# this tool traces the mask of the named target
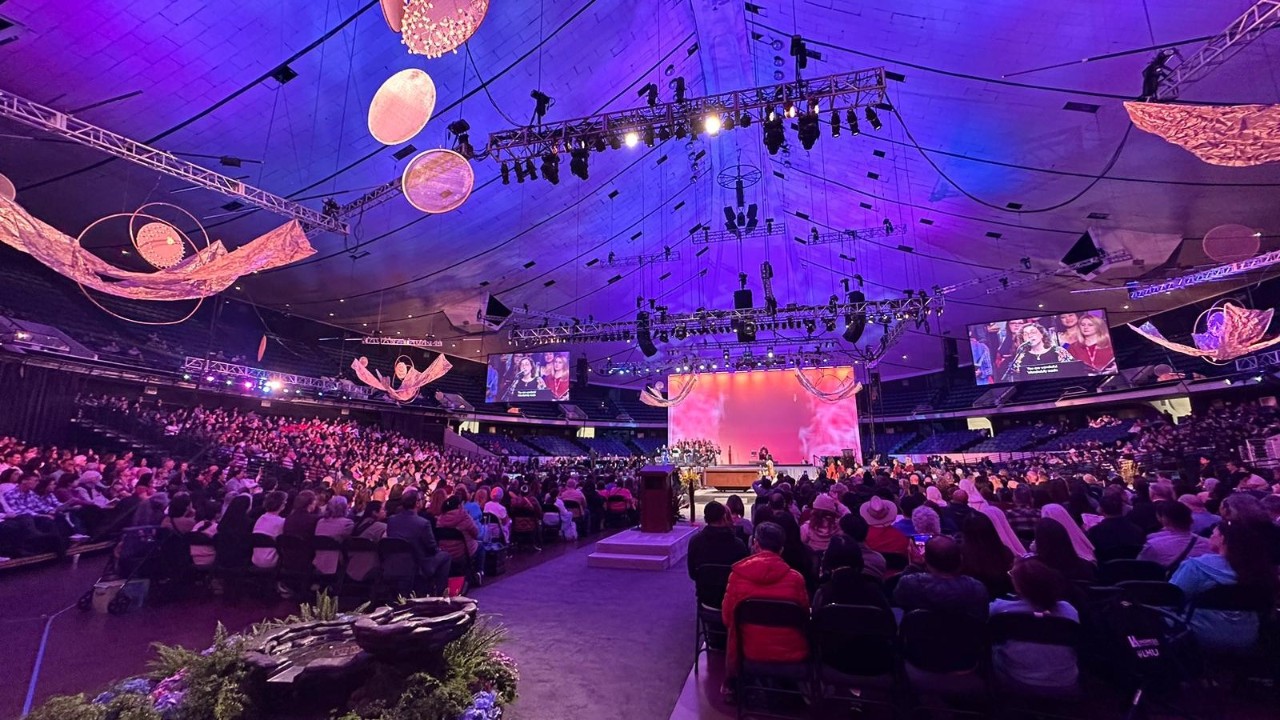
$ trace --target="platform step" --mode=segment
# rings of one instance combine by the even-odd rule
[[[588,567],[642,570],[666,570],[670,565],[670,558],[664,555],[614,553],[597,551],[592,553],[588,556]]]
[[[609,554],[632,555],[661,556],[665,557],[671,554],[671,546],[665,544],[661,545],[639,542],[601,540],[596,543],[596,551]]]

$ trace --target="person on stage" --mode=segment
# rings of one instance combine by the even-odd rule
[[[564,401],[569,398],[570,384],[567,354],[557,353],[549,365],[544,367],[543,380],[551,395],[553,400]]]
[[[1072,356],[1084,364],[1093,373],[1103,374],[1117,372],[1116,363],[1108,328],[1098,316],[1086,314],[1079,317],[1078,326],[1081,338],[1079,342],[1073,344],[1068,349]]]
[[[548,399],[549,395],[546,385],[541,375],[536,373],[532,359],[525,354],[516,360],[517,376],[510,384],[507,395],[507,399],[530,400]]]
[[[1055,328],[1057,336],[1057,343],[1063,347],[1069,349],[1075,344],[1082,340],[1081,331],[1079,324],[1081,319],[1086,316],[1075,313],[1063,313],[1058,315]]]
[[[1083,366],[1077,364],[1077,360],[1065,349],[1052,343],[1050,336],[1046,329],[1038,323],[1031,323],[1021,327],[1019,335],[1021,342],[1003,377],[1005,382],[1042,378],[1046,376],[1075,376],[1085,374]],[[1050,372],[1035,372],[1037,368],[1055,365],[1059,366]],[[1077,365],[1077,369],[1070,366]]]

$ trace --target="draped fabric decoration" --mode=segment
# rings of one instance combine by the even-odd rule
[[[1224,301],[1206,310],[1197,320],[1192,335],[1194,347],[1169,341],[1149,321],[1138,327],[1128,325],[1134,331],[1159,345],[1175,352],[1204,359],[1213,364],[1226,364],[1237,358],[1280,344],[1280,336],[1267,340],[1263,340],[1274,313],[1274,308],[1263,311],[1245,308],[1229,301]]]
[[[221,241],[210,242],[204,234],[204,248],[169,223],[145,210],[162,204],[154,203],[143,206],[133,213],[117,213],[97,220],[74,238],[33,217],[15,203],[0,196],[0,241],[30,255],[45,265],[76,282],[99,307],[121,319],[142,324],[174,324],[137,321],[121,316],[104,307],[88,293],[88,289],[127,299],[153,301],[202,300],[227,289],[241,276],[290,264],[314,254],[314,249],[295,219],[234,250],[228,251]],[[83,248],[82,238],[98,226],[113,219],[128,219],[132,243],[158,269],[154,272],[137,272],[116,267]],[[159,266],[177,254],[174,250],[144,252],[133,230],[137,221],[144,221],[143,228],[159,222],[175,233],[162,242],[185,243],[193,251],[167,268]],[[152,237],[153,228],[146,237],[147,247],[164,233]],[[187,215],[191,215],[173,206],[163,205]]]
[[[644,404],[654,407],[669,408],[678,405],[688,398],[697,383],[698,375],[686,376],[686,381],[679,392],[675,397],[664,397],[662,392],[665,387],[664,383],[660,381],[651,386],[646,386],[640,393],[640,399]]]
[[[795,375],[801,386],[812,395],[825,402],[832,403],[839,402],[857,394],[863,387],[851,370],[846,378],[838,380],[839,384],[831,390],[823,390],[817,387],[814,382],[803,369],[795,368]],[[827,376],[819,375],[819,381]],[[817,371],[821,373],[826,371]]]
[[[1206,163],[1234,167],[1251,166],[1280,161],[1280,105],[1245,105],[1211,106],[1133,102],[1124,102],[1125,107],[1133,123],[1140,129],[1158,136],[1187,150]]]
[[[399,379],[399,386],[394,385],[394,378],[384,376],[376,370],[372,372],[368,369],[368,357],[363,357],[353,360],[351,367],[360,381],[374,389],[383,392],[398,402],[410,402],[417,396],[423,387],[445,375],[453,366],[442,353],[426,369],[420,371],[413,367],[412,360],[404,362],[397,358],[394,375]]]

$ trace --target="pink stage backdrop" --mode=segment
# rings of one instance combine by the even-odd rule
[[[701,374],[689,398],[669,410],[669,434],[672,444],[681,440],[706,439],[715,441],[721,447],[721,464],[747,464],[755,461],[754,453],[762,446],[768,447],[777,464],[810,463],[814,456],[838,456],[848,447],[860,455],[860,447],[856,395],[834,403],[827,403],[812,395],[803,388],[792,369],[768,371]],[[851,367],[804,370],[805,374],[820,391],[833,391],[854,372]],[[669,395],[676,396],[691,376],[675,375],[668,378]]]

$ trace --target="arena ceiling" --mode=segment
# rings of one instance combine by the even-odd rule
[[[1045,278],[999,290],[993,272],[1015,279],[1056,268],[1067,249],[1090,227],[1178,234],[1182,247],[1149,277],[1166,278],[1212,263],[1200,248],[1206,230],[1233,222],[1262,230],[1264,251],[1280,244],[1280,166],[1218,168],[1131,126],[1121,103],[1139,94],[1147,47],[1176,42],[1189,53],[1249,7],[1248,0],[1117,0],[1034,4],[1021,0],[896,2],[669,0],[494,0],[484,23],[462,52],[434,60],[408,54],[371,0],[213,4],[197,0],[120,0],[67,7],[58,0],[0,1],[10,41],[0,46],[0,87],[318,208],[325,197],[346,203],[400,175],[406,161],[370,136],[365,115],[374,91],[390,73],[415,66],[429,71],[439,91],[436,116],[412,143],[418,150],[449,145],[445,125],[464,117],[477,147],[489,132],[530,122],[535,88],[555,98],[547,119],[563,119],[640,105],[637,89],[653,81],[670,100],[672,79],[685,77],[689,95],[740,89],[795,77],[787,50],[792,34],[802,35],[813,52],[808,77],[883,65],[893,73],[883,130],[823,137],[807,152],[788,128],[789,153],[765,154],[759,127],[591,155],[587,182],[561,168],[561,182],[500,183],[496,162],[477,160],[475,193],[457,212],[424,216],[398,197],[354,219],[352,236],[318,235],[314,258],[243,280],[237,297],[363,332],[442,337],[449,353],[473,358],[506,348],[504,336],[480,334],[475,315],[488,292],[510,305],[562,316],[606,320],[634,318],[637,297],[652,298],[675,311],[730,307],[742,271],[761,302],[760,264],[770,261],[779,302],[825,303],[847,277],[860,275],[872,300],[985,278],[949,295],[946,316],[906,335],[881,367],[888,377],[940,368],[942,334],[963,337],[963,324],[1021,314],[1107,307],[1115,324],[1231,289],[1225,284],[1133,302],[1079,279]],[[21,204],[73,235],[97,217],[157,200],[181,204],[232,247],[282,222],[266,212],[223,209],[229,199],[4,120],[0,125],[0,172],[15,180]],[[1181,96],[1189,102],[1280,103],[1280,35],[1263,36]],[[734,194],[716,181],[734,166],[757,168],[761,177],[745,198],[787,231],[772,238],[714,244],[699,258],[688,230],[703,222],[719,229]],[[794,241],[813,232],[881,226],[885,219],[908,230],[904,236],[849,244],[807,245]],[[675,262],[608,270],[590,261],[660,253],[669,247],[681,257]],[[638,350],[620,344],[583,348],[591,360],[641,360]],[[283,84],[270,75],[283,64],[297,75]],[[239,168],[218,165],[223,155],[243,159]],[[1114,53],[1119,56],[1087,63],[1072,61]]]

